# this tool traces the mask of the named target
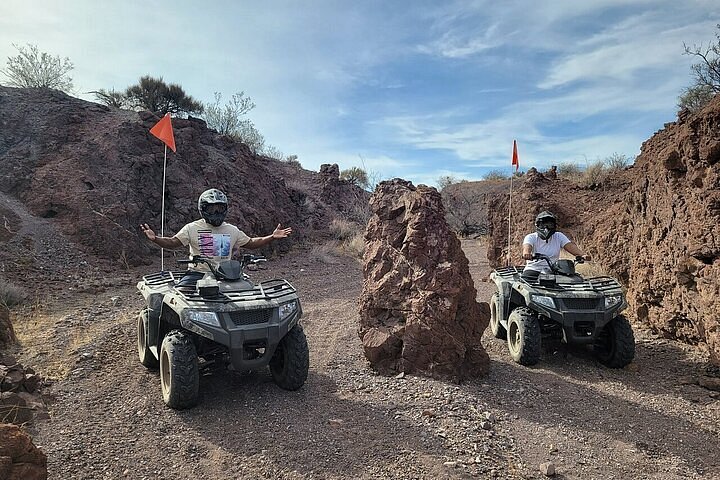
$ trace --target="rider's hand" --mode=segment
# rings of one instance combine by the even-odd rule
[[[589,255],[584,255],[582,256],[585,261],[589,261],[591,260],[591,256]]]
[[[280,239],[288,237],[292,232],[292,227],[284,228],[281,227],[281,224],[278,224],[276,228],[272,234],[272,238],[275,239]]]
[[[141,228],[143,232],[149,240],[154,242],[156,238],[156,235],[154,231],[150,228],[148,224],[141,224],[140,227]]]

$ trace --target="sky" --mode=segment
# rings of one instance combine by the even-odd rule
[[[684,54],[684,47],[714,43],[720,18],[719,0],[671,0],[427,1],[423,0],[199,1],[1,0],[0,5],[0,69],[5,68],[6,59],[19,53],[12,45],[34,44],[42,51],[73,61],[74,96],[93,101],[92,91],[100,88],[122,90],[147,74],[181,85],[188,94],[203,102],[212,102],[217,91],[225,98],[242,91],[257,105],[248,115],[268,142],[287,155],[297,155],[304,168],[317,171],[322,163],[337,163],[341,168],[362,167],[376,180],[400,177],[418,184],[436,185],[439,178],[450,174],[457,179],[478,180],[491,171],[511,174],[512,141],[517,140],[521,170],[571,163],[583,166],[616,153],[635,159],[644,141],[677,117],[677,96],[692,83],[691,66],[698,59]]]

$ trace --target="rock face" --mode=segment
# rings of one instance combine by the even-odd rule
[[[596,263],[621,281],[627,289],[630,317],[668,336],[693,344],[707,344],[713,364],[720,365],[720,96],[696,115],[683,115],[677,122],[668,124],[644,144],[632,168],[613,173],[600,184],[582,188],[561,178],[531,176],[519,182],[513,196],[512,243],[510,252],[514,262],[520,262],[522,236],[532,231],[535,213],[548,209],[558,215],[560,228],[596,259]],[[489,204],[492,238],[488,256],[492,265],[504,264],[507,248],[507,196],[496,196]]]
[[[20,427],[10,424],[0,424],[0,478],[7,480],[47,480],[47,456],[33,444],[31,438]]]
[[[366,356],[375,369],[385,373],[399,372],[424,374],[433,377],[458,381],[487,373],[489,359],[481,344],[481,336],[489,321],[489,304],[476,302],[476,290],[469,272],[468,262],[461,249],[459,240],[448,229],[440,195],[435,189],[421,185],[416,188],[410,182],[395,179],[380,183],[370,201],[372,215],[366,231],[366,249],[364,257],[364,286],[360,301],[360,335]]]

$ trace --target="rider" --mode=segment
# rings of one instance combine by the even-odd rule
[[[279,223],[271,235],[251,238],[235,226],[225,222],[228,206],[227,196],[221,191],[213,188],[203,192],[198,199],[198,209],[202,218],[187,224],[172,237],[158,237],[148,224],[141,224],[141,228],[148,239],[162,248],[169,249],[178,249],[189,245],[190,256],[200,255],[212,258],[214,264],[231,259],[235,247],[254,249],[264,246],[276,239],[285,238],[292,233],[292,227],[282,228]],[[210,269],[206,264],[196,264],[182,279],[182,284],[193,284]]]
[[[531,282],[536,280],[541,272],[550,273],[550,269],[546,260],[533,260],[533,255],[537,253],[549,257],[551,263],[558,261],[562,249],[575,256],[579,256],[587,261],[591,259],[590,255],[586,255],[576,244],[569,240],[565,234],[557,231],[557,220],[554,214],[548,211],[543,211],[537,215],[535,222],[536,232],[526,235],[523,241],[523,258],[527,261],[521,277]]]

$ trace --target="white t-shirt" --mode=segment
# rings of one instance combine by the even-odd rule
[[[200,219],[185,225],[174,237],[181,241],[184,246],[190,246],[190,256],[200,255],[212,258],[215,265],[221,261],[231,259],[235,245],[242,246],[250,242],[250,237],[233,225],[224,222],[218,227],[212,226],[203,219]],[[200,271],[210,271],[206,264],[200,264],[190,268]]]
[[[564,246],[571,242],[566,235],[560,232],[555,232],[547,241],[539,238],[537,232],[526,235],[522,244],[530,244],[533,248],[533,253],[538,253],[550,257],[551,263],[558,261],[561,250]],[[551,271],[546,260],[527,260],[525,269],[543,272],[550,273]]]

